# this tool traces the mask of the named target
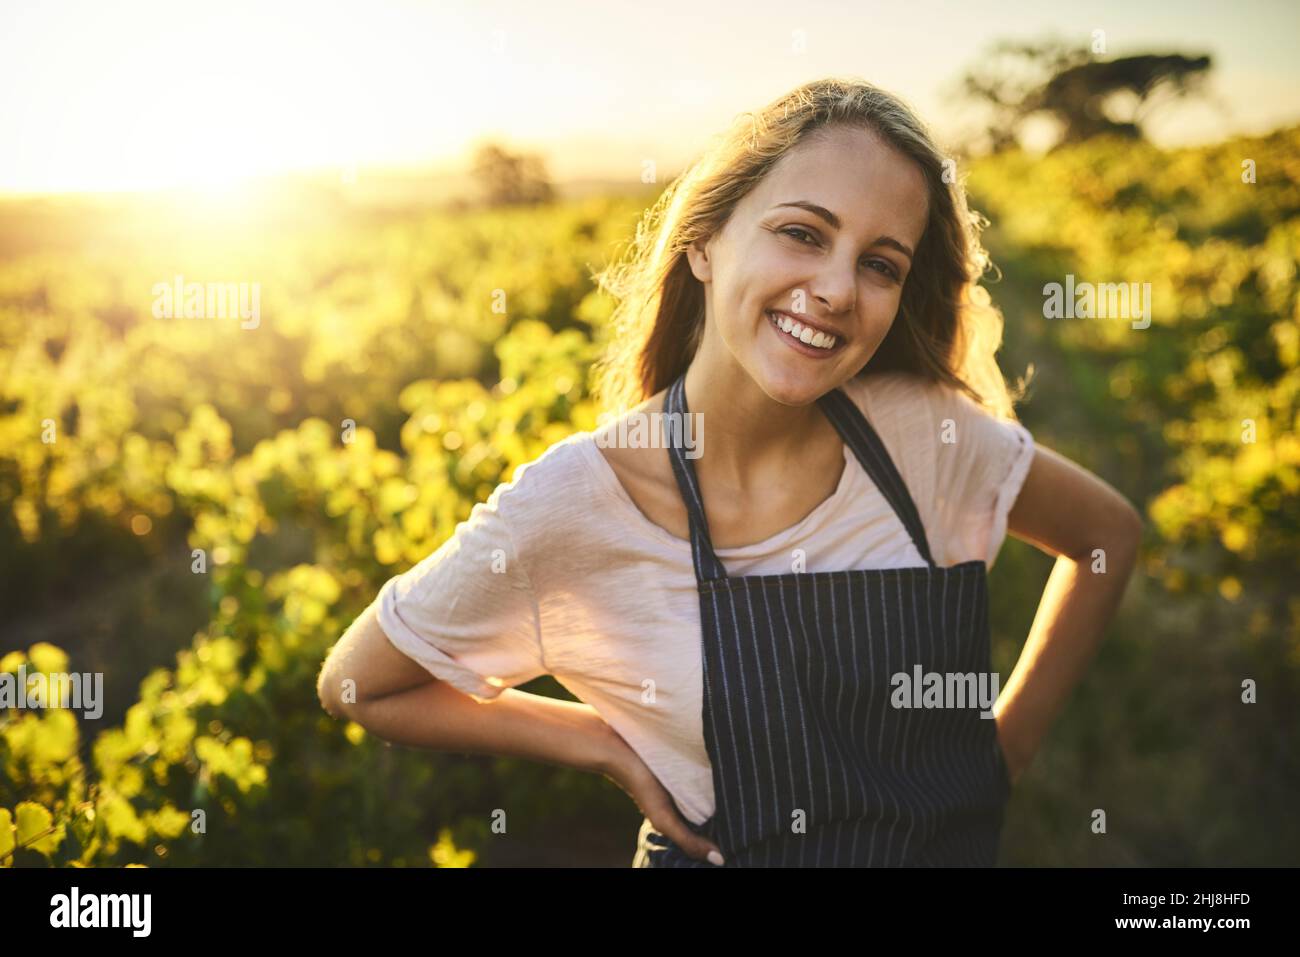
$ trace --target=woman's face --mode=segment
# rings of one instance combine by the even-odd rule
[[[923,173],[912,161],[864,130],[832,128],[792,149],[741,202],[720,232],[688,253],[692,269],[706,289],[706,326],[701,351],[706,362],[735,361],[770,398],[788,405],[805,405],[847,381],[869,361],[890,329],[928,217],[928,197]]]

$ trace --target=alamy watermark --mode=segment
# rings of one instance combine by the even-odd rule
[[[634,412],[621,417],[608,413],[598,415],[598,428],[595,434],[596,444],[602,448],[683,448],[687,458],[700,458],[703,453],[703,413]],[[607,428],[613,422],[615,427]]]
[[[924,672],[921,665],[917,663],[910,672],[896,672],[891,679],[891,704],[895,709],[912,708],[954,709],[980,707],[980,718],[993,718],[992,708],[998,697],[1001,676],[995,672]]]
[[[1065,285],[1053,281],[1043,286],[1044,301],[1043,316],[1048,319],[1073,318],[1108,318],[1129,319],[1133,329],[1147,329],[1151,321],[1151,283],[1107,283],[1075,282],[1074,274],[1067,274]]]
[[[28,672],[24,664],[19,666],[17,674],[9,672],[0,673],[0,709],[59,708],[82,711],[85,719],[98,719],[103,713],[102,700],[103,673]]]
[[[242,329],[254,329],[260,325],[260,282],[185,282],[183,275],[177,274],[172,282],[158,282],[152,288],[153,301],[152,313],[155,318],[216,319],[239,319]]]
[[[49,921],[52,928],[122,928],[131,930],[134,937],[148,937],[151,932],[151,893],[81,893],[79,886],[74,885],[68,894],[56,894],[50,898],[51,910]]]

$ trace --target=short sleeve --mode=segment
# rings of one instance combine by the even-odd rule
[[[946,565],[981,558],[991,568],[1006,536],[1008,516],[1025,481],[1034,456],[1034,441],[1029,431],[1016,420],[1001,418],[989,413],[964,394],[946,386],[934,385],[932,408],[940,421],[934,424],[939,440],[936,446],[934,511],[945,544]]]
[[[504,690],[547,673],[542,654],[538,606],[525,568],[517,552],[507,516],[512,485],[499,486],[486,502],[475,504],[468,519],[460,523],[447,541],[409,570],[387,581],[376,599],[380,626],[396,648],[426,668],[431,674],[483,702],[496,697]]]

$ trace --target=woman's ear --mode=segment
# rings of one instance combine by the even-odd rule
[[[708,282],[712,280],[711,263],[708,247],[709,240],[697,240],[688,246],[686,251],[691,270],[696,279],[702,282]]]

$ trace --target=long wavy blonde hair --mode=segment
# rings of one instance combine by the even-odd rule
[[[837,126],[870,130],[915,162],[924,174],[929,194],[929,218],[901,296],[898,313],[880,348],[857,375],[902,369],[958,389],[995,415],[1014,419],[1014,404],[1023,394],[1025,382],[1011,389],[994,358],[1002,342],[1003,317],[979,282],[991,264],[978,236],[988,220],[968,208],[963,182],[916,114],[896,96],[857,78],[832,77],[802,85],[754,113],[746,113],[664,191],[646,211],[626,252],[593,277],[617,302],[608,327],[609,345],[593,367],[595,397],[610,410],[620,414],[671,384],[688,367],[700,343],[705,320],[704,287],[692,274],[685,251],[722,228],[737,205],[788,151],[819,130]]]

